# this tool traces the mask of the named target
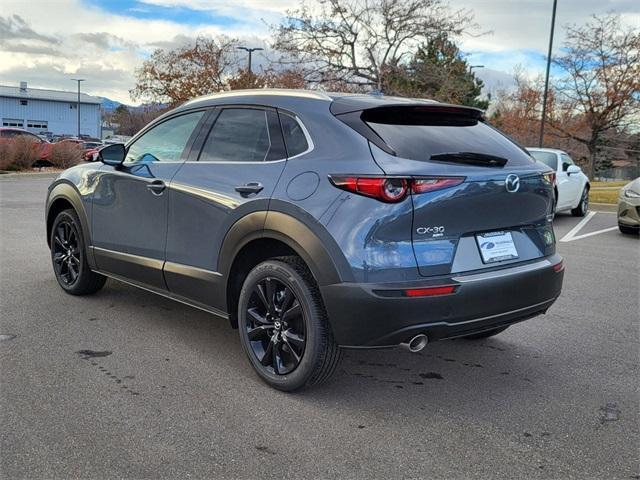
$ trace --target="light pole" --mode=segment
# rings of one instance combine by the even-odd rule
[[[249,73],[252,73],[252,52],[264,50],[263,48],[259,47],[250,48],[248,47],[242,46],[238,46],[237,49],[243,50],[248,52],[248,69]]]
[[[471,65],[469,68],[469,73],[471,74],[474,68],[483,68],[486,66],[482,65]]]
[[[72,81],[76,81],[77,83],[77,138],[80,139],[80,83],[86,79],[71,79]]]
[[[546,110],[548,90],[549,78],[554,35],[556,12],[557,4],[557,0],[554,0],[553,5],[551,25],[550,35],[547,59],[545,82],[545,85],[543,95],[543,101],[541,123],[540,128],[539,143],[539,147],[543,147],[544,126],[546,115]]]

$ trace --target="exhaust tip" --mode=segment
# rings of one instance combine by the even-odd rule
[[[401,344],[412,353],[416,353],[420,351],[425,348],[428,343],[428,337],[424,334],[418,334],[409,340],[409,341]]]

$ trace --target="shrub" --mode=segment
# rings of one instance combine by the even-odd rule
[[[59,142],[52,145],[49,161],[53,164],[54,167],[65,169],[75,165],[81,163],[83,159],[83,150],[81,146],[73,142],[63,141],[64,142]]]
[[[0,138],[0,170],[8,170],[12,161],[12,142],[8,139],[4,139]]]
[[[38,159],[38,149],[34,146],[34,142],[28,138],[22,136],[18,136],[10,139],[1,139],[0,144],[0,169],[5,170],[22,170],[31,168]]]

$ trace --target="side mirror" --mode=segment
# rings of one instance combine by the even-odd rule
[[[568,175],[580,173],[581,172],[581,168],[579,166],[575,165],[570,165],[567,169],[566,171]]]
[[[125,159],[126,151],[124,144],[113,144],[102,148],[99,152],[99,160],[105,164],[117,167],[121,165]]]

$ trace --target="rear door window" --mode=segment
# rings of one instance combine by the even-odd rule
[[[199,161],[228,162],[260,162],[266,160],[271,144],[267,115],[266,111],[261,109],[239,108],[225,108],[219,115],[204,145]]]
[[[395,151],[398,156],[409,159],[427,161],[437,155],[464,153],[507,159],[510,165],[528,165],[532,163],[531,159],[519,146],[495,129],[478,119],[465,115],[442,112],[431,112],[414,107],[392,108],[387,107],[363,111],[362,120]]]

